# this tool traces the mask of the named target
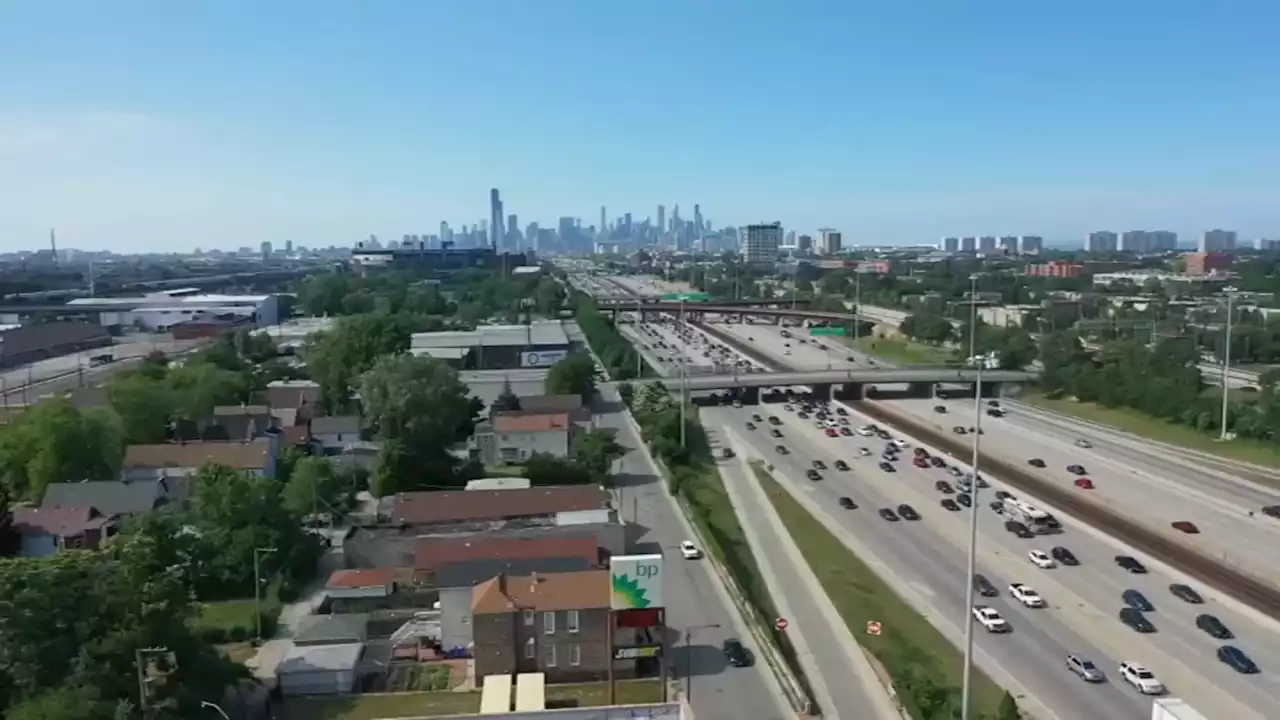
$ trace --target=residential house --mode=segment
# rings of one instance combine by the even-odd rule
[[[205,437],[216,440],[247,441],[260,437],[277,425],[269,407],[265,405],[243,405],[219,406],[214,408],[211,426],[206,432]]]
[[[477,427],[473,437],[477,458],[483,464],[493,466],[511,463],[522,463],[537,452],[557,457],[569,457],[573,436],[579,429],[567,412],[543,413],[531,413],[519,411],[498,413],[490,421],[481,423]]]
[[[395,568],[375,568],[373,569],[341,569],[332,573],[325,587],[325,594],[331,598],[340,599],[387,598],[395,591]]]
[[[602,550],[597,536],[591,532],[520,534],[507,532],[478,534],[460,537],[434,536],[419,539],[414,553],[413,564],[415,578],[420,582],[444,587],[436,576],[441,568],[448,565],[554,558],[573,558],[581,560],[585,566],[603,566],[609,553]]]
[[[489,491],[426,491],[398,493],[392,499],[389,517],[390,524],[420,529],[449,530],[456,531],[557,525],[560,515],[600,510],[603,515],[609,515],[609,495],[602,487],[593,485],[575,486],[550,486],[533,488]]]
[[[318,383],[308,380],[283,380],[270,382],[262,394],[262,403],[270,407],[273,414],[279,415],[287,411],[292,411],[294,424],[305,423],[315,415],[315,409],[319,402],[321,391]],[[290,426],[282,423],[284,427]]]
[[[126,479],[151,479],[159,477],[184,477],[192,475],[208,464],[218,464],[235,470],[248,471],[266,477],[274,477],[281,438],[272,433],[249,442],[225,441],[212,441],[139,445],[128,445],[122,467],[122,477]]]
[[[313,440],[319,444],[328,453],[336,453],[361,442],[362,419],[357,416],[323,416],[313,418],[310,423],[310,433]]]
[[[93,508],[105,515],[125,518],[146,513],[167,504],[181,502],[186,499],[187,483],[181,478],[151,478],[141,479],[125,479],[114,481],[95,481],[56,483],[47,486],[41,504],[41,508]]]
[[[64,549],[97,549],[102,540],[118,533],[120,520],[117,516],[105,514],[92,507],[18,507],[13,512],[13,528],[21,537],[20,553],[24,557],[42,557],[54,554]]]
[[[550,683],[589,681],[606,678],[613,659],[609,629],[611,618],[611,579],[609,570],[511,576],[500,575],[475,586],[472,591],[474,673],[476,677],[534,672],[543,672]],[[616,645],[630,645],[633,638],[620,638],[616,632],[613,640]],[[634,672],[633,664],[630,670],[615,668],[615,674],[624,677]],[[617,628],[622,634],[635,631]]]
[[[521,544],[511,547],[506,541],[588,537],[593,538],[602,558],[626,552],[626,529],[622,524],[615,522],[565,524],[519,528],[502,528],[477,532],[447,533],[428,526],[378,527],[357,527],[334,546],[341,549],[343,567],[360,568],[403,567],[419,577],[444,563],[503,557],[529,557],[528,548],[538,545]],[[499,550],[493,550],[485,541],[492,539],[504,541]]]
[[[348,614],[332,614],[308,615],[300,619],[292,634],[293,645],[301,646],[363,643],[367,640],[369,615],[362,613],[350,613]]]

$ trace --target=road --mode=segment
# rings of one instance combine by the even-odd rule
[[[1017,404],[1004,419],[984,417],[984,453],[1012,463],[1026,465],[1033,457],[1043,460],[1047,466],[1037,474],[1070,488],[1076,477],[1065,469],[1067,465],[1082,464],[1095,484],[1093,498],[1153,528],[1164,531],[1171,542],[1188,544],[1262,578],[1280,579],[1280,522],[1257,511],[1264,505],[1280,504],[1280,490],[1241,479],[1237,470],[1223,463],[1207,463],[1175,450],[1146,448],[1139,439],[1102,432]],[[775,357],[789,360],[794,366],[850,366],[848,349],[827,350],[815,348],[812,338],[806,343],[784,340],[774,326],[719,326],[740,338],[755,337],[754,344]],[[893,408],[947,432],[955,425],[973,426],[973,402],[968,400],[893,400]],[[1170,522],[1188,519],[1203,531],[1191,537],[1172,529]],[[1095,447],[1081,450],[1073,444],[1083,437]],[[792,356],[781,355],[790,341]],[[947,409],[946,413],[935,412],[937,405]]]
[[[1270,625],[1256,622],[1251,614],[1238,612],[1234,603],[1225,602],[1202,590],[1208,601],[1204,606],[1190,606],[1170,596],[1166,586],[1183,580],[1153,572],[1144,576],[1128,576],[1111,563],[1117,551],[1114,543],[1089,531],[1069,529],[1060,536],[1020,541],[1004,531],[999,518],[980,500],[980,561],[999,588],[1011,581],[1031,582],[1053,607],[1035,615],[1054,615],[1065,628],[1051,631],[1062,647],[1077,647],[1065,632],[1077,632],[1098,664],[1112,668],[1121,660],[1136,660],[1149,666],[1171,687],[1171,691],[1214,717],[1263,717],[1280,703],[1280,682],[1265,669],[1280,666],[1280,645]],[[938,507],[939,494],[931,489],[935,481],[944,477],[940,471],[903,467],[893,474],[881,473],[868,458],[854,464],[853,481],[846,483],[830,471],[825,482],[813,484],[812,493],[821,496],[833,513],[841,513],[832,497],[844,493],[871,508],[908,501],[926,516],[919,527],[936,527],[939,535],[920,544],[941,553],[948,546],[955,555],[932,560],[912,559],[896,542],[891,556],[904,574],[917,573],[923,586],[938,596],[957,597],[955,588],[935,587],[944,568],[960,569],[965,514],[947,512]],[[783,419],[787,444],[794,445],[790,463],[804,464],[804,458],[825,452],[825,458],[844,457],[847,461],[859,446],[872,444],[860,438],[828,438],[790,413],[769,410]],[[1214,653],[1218,643],[1194,628],[1193,619],[1200,611],[1216,615],[1237,633],[1238,644],[1264,668],[1263,675],[1240,676],[1217,661]],[[1114,617],[1121,605],[1120,593],[1130,588],[1142,591],[1158,608],[1151,618],[1160,631],[1152,635],[1136,635]],[[1021,683],[1038,698],[1042,692],[1051,698],[1053,684],[1072,685],[1058,670],[1056,682],[1048,674],[1051,668],[1036,669],[1031,660],[1020,657],[1009,660]],[[1027,550],[1036,547],[1047,550],[1049,544],[1067,546],[1083,562],[1080,567],[1039,571],[1025,560]],[[790,362],[816,362],[819,351],[801,350],[806,344],[793,343]],[[761,345],[774,328],[756,326],[738,331],[752,334]],[[1014,616],[1016,636],[1024,623]],[[984,435],[984,441],[1001,432],[998,428]],[[1056,666],[1059,653],[1046,653]],[[866,521],[853,525],[869,533]],[[790,474],[808,468],[791,465]],[[880,495],[858,498],[858,491]],[[1052,698],[1043,700],[1058,713]],[[906,528],[894,527],[893,531],[903,535]],[[774,351],[781,355],[781,338]]]
[[[0,373],[0,397],[6,405],[34,404],[41,398],[96,384],[154,351],[159,351],[170,355],[187,351],[201,344],[203,340],[188,340],[176,341],[164,335],[153,342],[123,342],[110,347],[52,358]],[[109,353],[113,355],[115,362],[98,365],[91,364],[92,357]]]

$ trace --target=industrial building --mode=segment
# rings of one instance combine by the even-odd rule
[[[468,268],[512,268],[537,264],[533,252],[519,253],[500,253],[489,247],[473,248],[458,248],[450,247],[430,248],[421,242],[417,245],[375,249],[357,245],[352,251],[352,262],[362,273],[382,269],[405,269],[412,268],[419,271],[450,271]]]
[[[86,322],[66,321],[7,327],[0,331],[0,368],[11,368],[52,358],[100,348],[110,348],[113,343],[112,336],[101,326]]]
[[[410,352],[419,356],[425,355],[443,360],[460,369],[473,370],[495,370],[525,368],[546,368],[565,358],[572,347],[562,320],[531,321],[528,325],[498,325],[482,326],[473,331],[446,331],[414,334],[411,339]]]
[[[139,330],[165,333],[175,326],[186,323],[219,322],[256,327],[270,326],[279,322],[280,307],[278,295],[226,295],[204,294],[193,288],[162,291],[136,297],[79,298],[69,301],[65,307],[67,313],[81,312],[94,315],[101,326],[113,331]]]

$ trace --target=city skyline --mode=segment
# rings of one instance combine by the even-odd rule
[[[12,7],[0,32],[0,62],[23,69],[23,80],[0,88],[0,251],[35,246],[55,226],[69,246],[134,251],[173,246],[230,248],[267,241],[326,246],[491,217],[483,198],[495,186],[522,221],[551,226],[563,215],[594,224],[600,205],[652,217],[671,198],[695,199],[721,227],[776,220],[805,232],[838,227],[846,244],[927,244],[957,233],[1035,233],[1051,245],[1074,242],[1101,228],[1166,228],[1188,238],[1217,227],[1234,229],[1242,239],[1280,235],[1280,182],[1271,171],[1280,159],[1267,119],[1274,101],[1262,92],[1279,69],[1266,35],[1280,8],[1259,4],[1247,15],[1186,3],[1138,2],[1123,13],[1095,1],[1050,10],[997,1],[980,11],[938,2],[922,8],[814,2],[728,13],[717,4],[656,0],[643,9],[580,3],[530,4],[491,2],[386,5],[369,12],[292,0],[247,10],[238,3],[173,6],[136,0],[67,13],[46,3]],[[706,42],[707,27],[733,34],[738,48],[775,45],[779,38],[806,38],[777,53],[722,53]],[[1207,53],[1186,53],[1206,37],[1231,38]],[[430,36],[432,53],[405,53]],[[659,99],[641,98],[640,88],[663,88]],[[528,38],[539,37],[542,51],[528,53]]]

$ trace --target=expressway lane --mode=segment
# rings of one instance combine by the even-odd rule
[[[1099,433],[1077,435],[1013,407],[1005,418],[984,417],[984,453],[1024,467],[1042,477],[1070,489],[1076,477],[1065,470],[1067,464],[1082,464],[1095,484],[1093,498],[1163,533],[1172,542],[1185,544],[1262,578],[1280,578],[1280,522],[1255,511],[1263,504],[1280,503],[1280,494],[1238,479],[1226,479],[1220,471],[1204,468],[1179,458],[1155,457]],[[754,336],[754,345],[772,356],[798,366],[824,364],[834,356],[833,364],[849,367],[843,351],[817,350],[811,341],[803,343],[783,339],[772,326],[720,326],[738,337]],[[972,426],[972,400],[892,400],[893,408],[939,430],[948,431],[955,425]],[[1187,535],[1170,528],[1171,521],[1189,520],[1203,531],[1197,535]],[[1097,441],[1094,448],[1080,449],[1073,443],[1082,436]],[[1043,459],[1047,467],[1039,471],[1026,465],[1031,458]],[[935,406],[948,408],[947,414],[936,413]]]

